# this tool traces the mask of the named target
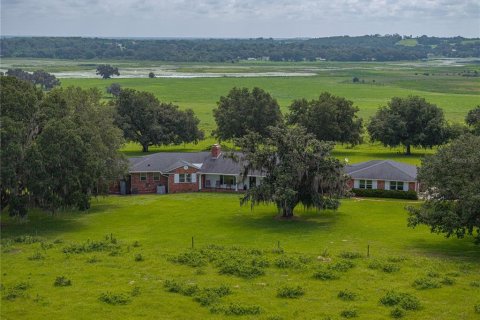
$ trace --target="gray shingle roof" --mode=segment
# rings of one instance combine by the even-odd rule
[[[390,160],[374,160],[347,166],[345,168],[346,173],[351,177],[355,179],[389,180],[392,181],[416,181],[417,173],[417,167],[415,166],[402,163]]]
[[[180,152],[161,152],[137,158],[130,158],[129,172],[158,172],[167,173],[177,168],[185,165],[198,167],[201,163],[199,170],[201,173],[232,174],[238,175],[242,172],[242,167],[240,163],[236,162],[222,154],[217,158],[212,158],[210,152],[178,153]]]

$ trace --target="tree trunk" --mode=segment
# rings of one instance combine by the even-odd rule
[[[282,207],[282,217],[285,218],[292,218],[293,216],[293,208],[287,206],[283,206],[285,207]]]
[[[410,144],[407,144],[406,147],[406,155],[411,155],[411,148]]]
[[[142,152],[148,152],[148,146],[149,148],[148,144],[144,144],[143,146],[142,144]]]

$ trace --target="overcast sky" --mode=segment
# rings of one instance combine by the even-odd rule
[[[1,35],[66,36],[135,37],[239,37],[243,38],[256,37],[318,37],[338,35],[389,34],[398,33],[404,35],[419,35],[480,37],[480,0],[334,0],[170,0],[1,0]]]

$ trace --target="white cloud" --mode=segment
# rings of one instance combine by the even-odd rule
[[[202,1],[190,0],[37,0],[2,0],[2,34],[56,34],[60,35],[163,36],[278,36],[315,36],[314,29],[321,36],[332,34],[387,33],[422,34],[440,34],[447,31],[445,35],[458,34],[477,37],[480,33],[480,0],[370,0],[206,0]],[[394,25],[399,30],[391,30]]]

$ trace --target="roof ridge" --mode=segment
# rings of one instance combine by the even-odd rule
[[[390,160],[386,163],[398,170],[411,177],[413,177],[413,176],[403,168],[397,165],[397,164],[408,165],[408,164],[401,163],[391,160]],[[416,167],[415,165],[414,167]],[[413,168],[413,165],[412,166]]]
[[[385,163],[386,160],[379,160],[379,162],[373,164],[366,167],[360,168],[362,169],[355,170],[351,172],[348,173],[350,174],[355,173],[360,171],[364,171],[363,170],[371,168],[380,164]],[[371,160],[369,161],[368,162],[374,161],[378,161],[376,160]]]

